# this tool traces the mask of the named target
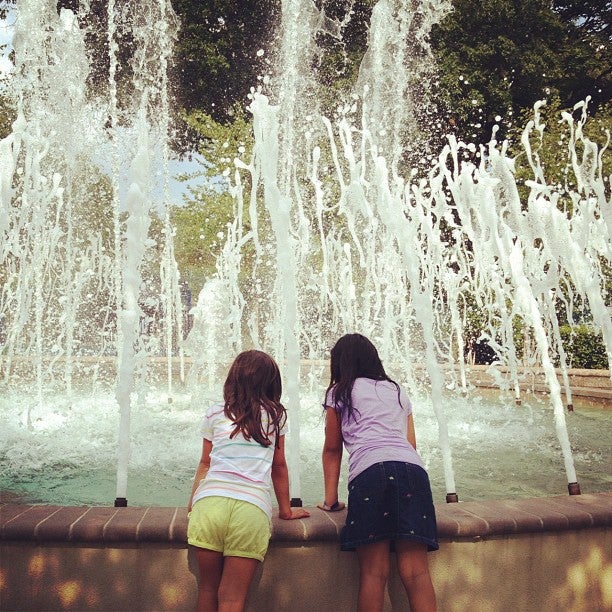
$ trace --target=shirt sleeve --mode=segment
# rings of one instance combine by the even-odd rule
[[[279,436],[281,436],[285,435],[289,433],[289,419],[287,418],[284,423],[279,432]]]
[[[213,430],[214,428],[213,423],[215,414],[219,411],[219,406],[215,405],[207,410],[202,421],[201,430],[202,437],[207,440],[212,441],[213,439]]]
[[[326,409],[330,407],[335,408],[335,407],[333,403],[333,388],[328,391],[327,391],[323,404],[323,408]]]
[[[412,414],[412,406],[410,400],[408,396],[404,390],[403,387],[400,387],[400,398],[402,407],[405,409],[408,415]]]

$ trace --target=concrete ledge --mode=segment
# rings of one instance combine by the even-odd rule
[[[4,611],[92,610],[193,611],[197,591],[195,562],[185,542],[187,519],[185,508],[142,508],[68,507],[6,503],[0,505],[0,608]],[[612,530],[612,492],[574,496],[436,504],[441,550],[429,556],[440,612],[565,610],[575,612],[592,612],[612,609]],[[312,507],[310,519],[291,521],[274,520],[271,547],[252,584],[248,611],[342,612],[354,609],[358,578],[356,554],[339,552],[338,539],[346,512],[329,514]],[[406,596],[393,565],[384,610],[407,610]]]
[[[612,381],[609,370],[597,369],[569,369],[567,373],[572,395],[578,398],[594,401],[597,405],[605,408],[612,406]],[[533,367],[519,367],[519,385],[522,393],[548,394],[550,390],[546,380],[543,368]],[[499,389],[498,383],[489,371],[492,366],[480,365],[473,365],[465,368],[468,382],[478,388]],[[504,377],[510,379],[510,369],[506,366],[495,366],[495,370]],[[557,377],[563,396],[565,394],[562,373],[560,369],[555,369]],[[453,370],[457,371],[457,366],[454,366]]]
[[[7,503],[0,506],[0,541],[16,541],[106,544],[123,544],[162,543],[179,547],[186,546],[187,513],[185,508],[137,507],[120,508],[104,507],[65,507],[49,505],[24,505]],[[580,529],[612,526],[612,493],[601,493],[545,498],[483,501],[436,505],[439,538],[443,539],[480,538],[512,534]],[[285,522],[274,517],[272,542],[337,541],[347,512],[327,513],[311,507],[311,518]]]
[[[567,372],[571,391],[574,396],[595,401],[606,408],[612,406],[612,380],[609,369],[588,369],[570,368]],[[89,376],[92,368],[96,368],[97,376],[102,380],[114,381],[116,376],[116,356],[73,356],[72,361],[75,368],[75,377]],[[5,369],[10,362],[10,378],[21,384],[32,379],[36,369],[33,366],[34,356],[13,356],[10,360],[5,356],[0,355],[0,375],[6,375]],[[540,367],[518,366],[518,376],[521,393],[540,393],[547,394],[549,390],[544,369]],[[471,365],[465,364],[465,372],[468,384],[477,387],[499,389],[498,382],[490,373],[491,365]],[[167,357],[149,357],[147,361],[152,373],[163,380],[167,373]],[[313,368],[318,371],[327,371],[329,361],[303,359],[300,365],[305,373]],[[59,375],[66,358],[43,356],[43,364],[46,371],[52,372],[55,367]],[[174,356],[171,361],[173,374],[178,381],[182,367],[191,367],[192,359],[186,356],[182,361]],[[503,378],[510,379],[510,369],[503,365],[497,365],[493,367]],[[419,380],[428,381],[427,371],[421,364],[417,364],[414,370],[419,372]],[[456,364],[439,364],[443,370],[453,370],[457,375],[460,367]],[[563,392],[563,379],[561,370],[557,368],[556,373]],[[220,377],[229,364],[218,363]],[[395,368],[402,369],[401,364],[390,364],[391,372]]]
[[[137,507],[118,508],[106,507],[65,507],[49,505],[21,505],[8,503],[0,505],[0,540],[43,543],[49,542],[135,545],[147,543],[162,543],[183,548],[186,544],[187,514],[185,508]],[[483,501],[436,505],[439,539],[475,539],[512,534],[571,530],[612,526],[612,492],[545,498]],[[337,541],[347,512],[326,513],[316,508],[310,508],[311,518],[286,522],[273,518],[272,542],[292,542]]]

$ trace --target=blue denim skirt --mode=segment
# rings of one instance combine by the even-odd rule
[[[438,550],[436,517],[428,474],[423,468],[414,464],[395,461],[388,461],[374,464],[355,477],[349,484],[348,509],[346,523],[341,534],[341,549],[347,551],[363,545],[385,540],[412,540],[424,543],[430,551]]]

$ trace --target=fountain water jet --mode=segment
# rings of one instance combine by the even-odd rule
[[[31,411],[43,408],[43,387],[53,385],[54,361],[62,357],[65,364],[63,382],[70,398],[75,356],[105,351],[109,334],[114,338],[117,357],[116,397],[120,412],[117,477],[117,504],[125,503],[130,442],[130,414],[132,398],[142,380],[147,358],[156,351],[156,339],[146,334],[147,316],[143,310],[145,286],[152,281],[143,274],[152,257],[150,233],[155,139],[168,140],[167,59],[171,49],[175,19],[167,1],[123,5],[116,11],[113,0],[108,4],[109,90],[109,114],[106,118],[100,99],[87,99],[86,86],[89,69],[83,33],[73,12],[63,8],[58,16],[53,1],[27,0],[19,4],[15,35],[16,76],[11,82],[18,115],[12,134],[2,145],[12,159],[2,183],[17,185],[16,190],[4,190],[2,206],[9,219],[3,235],[2,261],[5,268],[2,306],[10,324],[4,355],[5,377],[9,379],[14,356],[34,356],[38,403],[28,409],[28,424],[32,423]],[[77,227],[77,219],[84,221],[83,204],[91,195],[80,186],[98,178],[97,187],[106,180],[99,169],[110,140],[112,151],[112,171],[108,180],[113,221],[114,249],[88,234],[89,227]],[[179,317],[176,311],[178,283],[171,242],[171,229],[167,220],[163,271],[164,319],[169,363]],[[116,79],[118,46],[115,38],[128,29],[134,43],[133,63],[135,110],[118,108]],[[82,332],[74,338],[88,316],[98,323],[97,308],[105,312],[101,328],[92,336]],[[119,156],[132,157],[129,176],[123,174]],[[161,99],[162,119],[157,127],[151,122]],[[166,185],[168,149],[164,143],[163,156]],[[87,3],[82,3],[79,17],[86,18]],[[163,206],[170,206],[165,185]],[[121,185],[127,178],[129,185],[122,195]],[[111,229],[103,226],[93,228],[101,233]],[[125,143],[133,139],[133,152]],[[91,123],[92,117],[103,120]]]

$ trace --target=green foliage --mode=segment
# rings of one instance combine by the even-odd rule
[[[175,229],[175,256],[182,278],[188,282],[193,291],[199,291],[207,278],[211,277],[214,273],[216,268],[216,260],[223,245],[223,238],[227,225],[233,218],[233,203],[229,192],[220,192],[216,194],[210,193],[199,193],[196,198],[183,206],[173,208],[171,214],[171,222]]]
[[[274,26],[280,13],[280,2],[273,0],[242,0],[231,2],[224,0],[173,0],[173,7],[182,23],[176,50],[178,97],[179,104],[188,111],[204,108],[217,120],[224,121],[231,120],[236,104],[244,103],[251,87],[257,87],[257,77],[269,73],[270,67],[267,53],[260,57],[256,54],[259,49],[269,50]]]
[[[612,48],[610,44],[610,0],[553,0],[553,8],[569,26],[568,31],[568,48],[560,50],[567,68],[564,80],[564,89],[572,94],[573,101],[583,99],[588,95],[594,96],[597,104],[609,100],[612,75]]]
[[[198,150],[207,161],[205,175],[209,177],[219,177],[234,167],[233,160],[238,157],[244,159],[250,158],[254,140],[251,121],[244,110],[236,109],[232,120],[224,123],[216,121],[213,116],[202,110],[195,110],[187,114],[184,119],[186,124],[198,135]]]
[[[608,369],[608,363],[604,344],[601,332],[596,332],[592,327],[585,325],[580,325],[572,327],[566,325],[560,327],[560,331],[564,348],[571,361],[570,366],[574,368],[603,369]]]
[[[609,97],[612,62],[609,41],[609,3],[604,0],[564,0],[551,3],[545,0],[454,0],[452,12],[433,30],[431,39],[439,65],[438,93],[450,112],[449,121],[464,139],[489,134],[498,114],[503,118],[502,129],[514,122],[517,115],[542,97],[557,96],[565,108],[591,94],[594,110]],[[172,4],[181,24],[176,46],[172,73],[175,106],[188,112],[203,110],[215,120],[230,125],[237,109],[245,106],[250,88],[258,86],[259,78],[272,72],[273,45],[282,5],[278,0],[242,0],[230,3],[223,0],[173,0]],[[342,42],[321,31],[317,38],[323,52],[310,68],[322,87],[323,107],[329,112],[355,82],[361,60],[366,49],[368,25],[374,0],[356,0],[349,4],[316,0],[315,5],[342,26]],[[86,26],[91,47],[91,87],[97,91],[108,83],[108,53],[106,37],[107,0],[90,0]],[[197,134],[176,115],[174,147],[182,151],[193,149]],[[129,77],[132,40],[120,40],[119,91],[129,99],[129,90],[121,84]],[[60,0],[57,6],[79,10],[79,0]]]
[[[88,76],[88,84],[92,96],[104,95],[108,91],[109,81],[110,59],[108,41],[108,0],[89,0],[86,13],[84,10],[85,6],[80,0],[57,0],[57,11],[68,9],[74,12],[80,19],[79,25],[85,34],[85,39],[88,46],[88,58],[90,66],[90,72]],[[132,104],[134,91],[132,85],[133,72],[131,63],[134,55],[134,40],[132,34],[128,31],[121,30],[116,32],[116,48],[117,60],[115,78],[118,94],[118,106],[127,108]],[[116,19],[123,10],[122,21],[128,13],[124,4],[115,2],[115,9]]]
[[[610,29],[610,4],[609,0],[554,0],[553,3],[554,10],[560,14],[566,22],[580,22],[582,30],[591,34],[597,34],[602,36],[606,36]]]
[[[175,255],[182,278],[188,281],[193,291],[199,290],[206,279],[215,273],[217,257],[221,252],[228,223],[234,220],[234,202],[228,190],[228,185],[224,177],[234,171],[234,158],[250,159],[253,143],[252,127],[244,112],[236,112],[232,121],[224,125],[202,110],[196,110],[186,115],[185,120],[200,142],[199,151],[205,160],[202,170],[194,175],[185,175],[184,179],[200,176],[203,180],[200,185],[190,190],[183,205],[173,207],[170,220],[176,229],[175,242]],[[247,172],[245,178],[245,196],[248,200],[250,189]]]
[[[568,107],[588,95],[592,95],[595,107],[607,99],[606,87],[609,91],[611,62],[609,52],[600,42],[600,34],[593,33],[574,11],[554,11],[550,3],[543,0],[454,0],[454,9],[439,26],[434,27],[431,38],[440,68],[440,91],[451,113],[451,121],[463,137],[489,133],[498,115],[505,120],[500,125],[511,125],[518,114],[542,98],[557,95],[562,106]]]
[[[338,39],[325,32],[321,32],[316,36],[318,46],[324,50],[313,67],[313,72],[317,81],[321,85],[320,98],[324,114],[331,116],[337,105],[352,89],[357,80],[360,64],[367,48],[367,38],[372,9],[377,0],[355,0],[350,3],[350,7],[343,3],[336,3],[328,4],[320,1],[316,3],[319,8],[325,12],[326,17],[334,20],[342,25],[342,40]]]
[[[71,172],[71,176],[66,176],[67,182],[65,197],[71,199],[71,216],[77,242],[83,249],[90,243],[92,236],[100,236],[105,250],[109,253],[114,249],[113,204],[113,192],[110,178],[89,160],[82,158]],[[61,160],[54,160],[51,166],[63,173]],[[66,220],[62,218],[59,223],[64,224]]]

